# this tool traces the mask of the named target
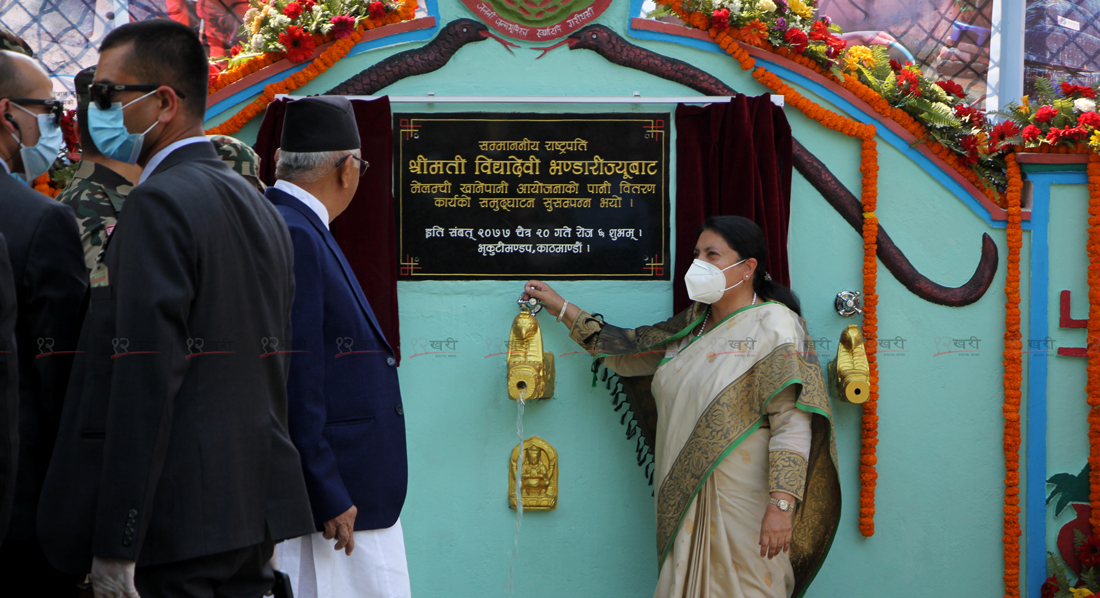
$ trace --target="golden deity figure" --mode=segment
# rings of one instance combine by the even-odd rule
[[[522,399],[526,400],[551,398],[554,393],[554,356],[552,352],[544,352],[541,332],[536,316],[524,307],[513,321],[509,336],[507,356],[507,377],[509,397],[514,400]]]
[[[519,466],[520,482],[520,493],[524,510],[555,510],[557,505],[558,483],[558,469],[557,452],[551,445],[537,436],[533,436],[522,442],[523,452],[522,462]],[[512,450],[509,473],[509,507],[516,509],[516,479],[517,465],[520,459],[520,444]]]
[[[850,324],[841,335],[837,356],[828,366],[830,380],[834,382],[837,394],[840,399],[850,403],[861,404],[870,398],[870,380],[869,363],[867,358],[864,339],[858,327]]]

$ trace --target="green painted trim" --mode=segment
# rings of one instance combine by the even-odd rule
[[[726,449],[722,453],[709,468],[693,492],[687,503],[689,507],[693,502],[705,481],[709,479],[715,469],[726,457],[731,452],[752,433],[759,429],[763,421],[763,416],[753,424]],[[664,550],[659,560],[658,567],[658,574],[668,553],[671,549],[682,523],[688,509],[685,508],[679,519],[677,524],[673,532],[670,536],[669,544]]]
[[[1024,163],[1019,165],[1023,173],[1040,173],[1063,172],[1085,172],[1087,169],[1087,163],[1040,164],[1034,163]]]
[[[657,367],[659,368],[662,366],[666,363],[672,360],[674,358],[669,357],[665,357],[660,360]]]

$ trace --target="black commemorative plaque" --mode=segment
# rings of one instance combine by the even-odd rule
[[[395,114],[394,121],[399,278],[404,280],[550,277],[579,279],[606,278],[669,279],[669,114],[596,114],[452,113],[448,114]]]

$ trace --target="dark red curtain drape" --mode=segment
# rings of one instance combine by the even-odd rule
[[[769,94],[757,97],[735,96],[729,104],[712,104],[703,107],[679,105],[676,112],[677,144],[677,213],[676,272],[674,283],[674,308],[677,313],[689,305],[683,277],[692,262],[692,253],[698,237],[698,228],[706,217],[717,215],[737,215],[751,219],[761,227],[767,240],[768,248],[767,272],[779,283],[789,287],[787,244],[792,168],[792,150],[791,131],[783,110],[771,102]]]
[[[388,97],[373,100],[352,100],[362,146],[362,157],[372,165],[363,178],[351,204],[331,225],[331,232],[343,251],[373,309],[383,333],[400,360],[400,344],[398,310],[394,204],[392,196],[392,122]],[[279,146],[287,98],[281,98],[271,103],[262,122],[254,149],[262,159],[260,176],[265,183],[271,185],[275,180],[275,151]]]

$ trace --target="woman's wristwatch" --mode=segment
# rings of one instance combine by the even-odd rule
[[[790,512],[795,510],[795,503],[788,501],[784,499],[777,499],[769,496],[769,502],[781,510],[785,512]]]

